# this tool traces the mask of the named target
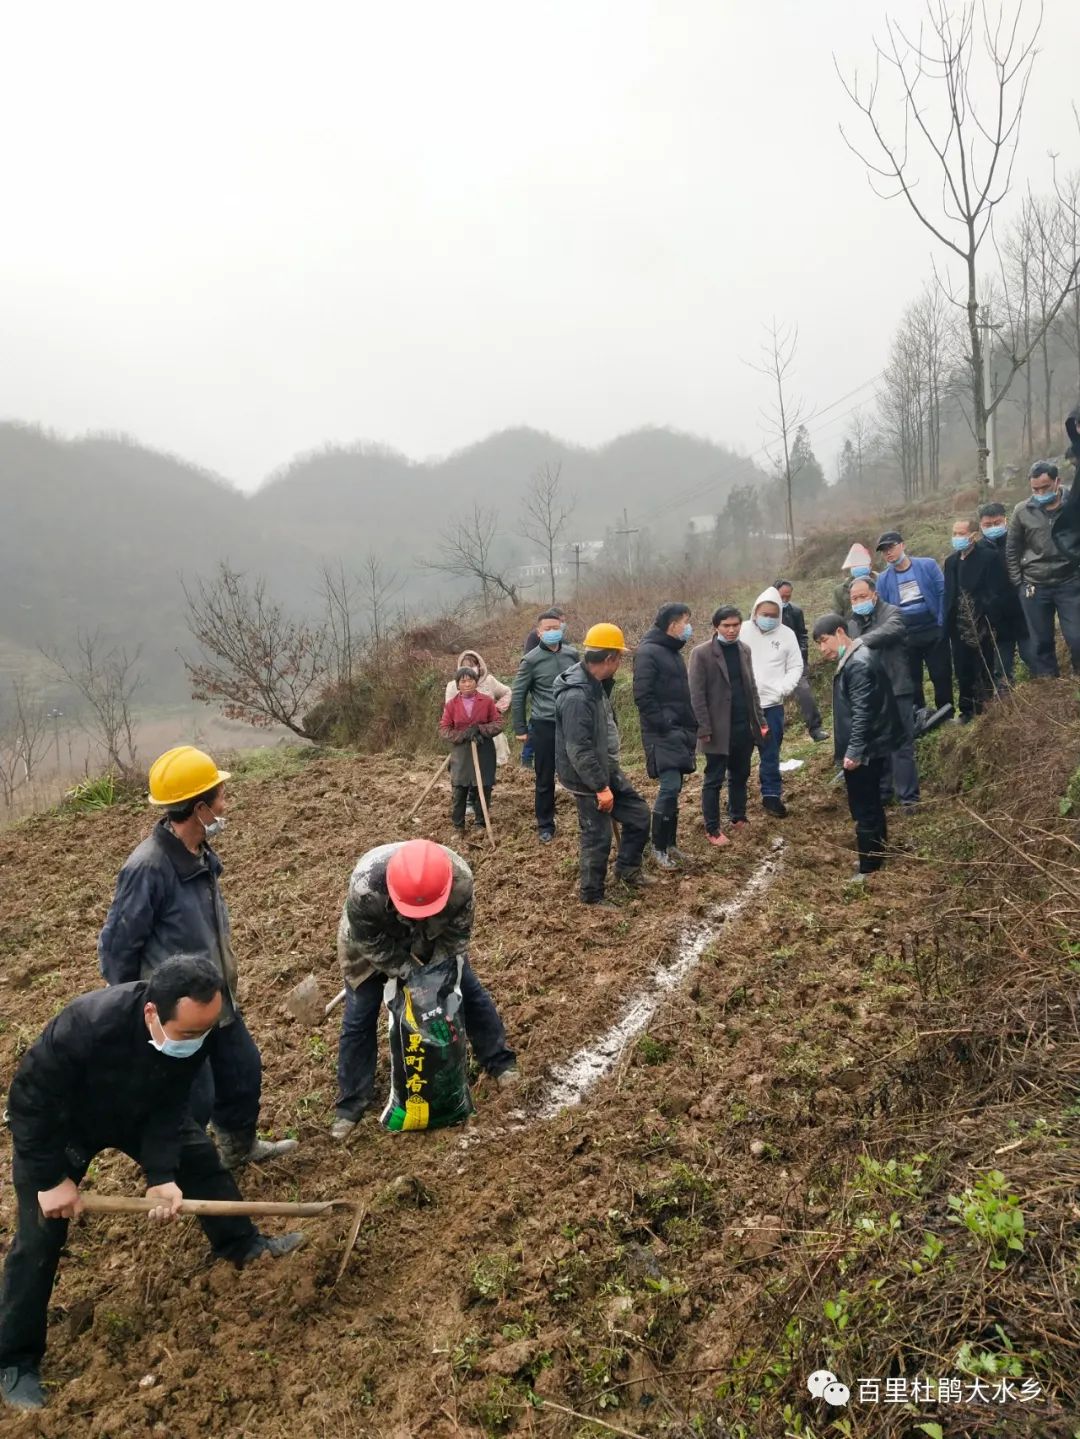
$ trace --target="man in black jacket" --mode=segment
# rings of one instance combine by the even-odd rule
[[[795,690],[794,695],[811,738],[816,742],[825,742],[829,737],[829,732],[824,729],[821,713],[809,682],[808,667],[808,633],[802,608],[792,602],[793,584],[789,579],[778,579],[773,583],[782,599],[781,623],[792,630],[795,634],[803,662],[803,674]]]
[[[1033,465],[1029,474],[1030,496],[1014,508],[1006,539],[1006,562],[1010,581],[1018,590],[1031,639],[1028,667],[1034,677],[1058,676],[1059,670],[1055,642],[1055,614],[1070,654],[1074,674],[1080,675],[1080,556],[1067,553],[1054,541],[1054,526],[1064,512],[1066,493],[1062,488],[1057,465],[1045,460]]]
[[[257,1136],[262,1077],[261,1055],[237,1004],[237,967],[231,944],[229,913],[220,889],[221,861],[209,841],[225,829],[227,772],[220,771],[210,756],[188,744],[171,749],[154,761],[149,774],[150,800],[164,815],[123,864],[98,946],[100,971],[111,986],[149,977],[160,963],[176,953],[203,954],[212,959],[223,980],[223,1014],[209,1063],[200,1070],[192,1096],[192,1113],[202,1125],[211,1120],[224,1163],[230,1168],[271,1159],[296,1149],[296,1140],[268,1141]]]
[[[653,855],[659,867],[673,870],[684,857],[677,849],[678,802],[685,776],[696,769],[697,722],[692,706],[686,666],[681,653],[692,634],[691,611],[686,604],[675,602],[662,605],[651,628],[641,639],[634,661],[633,694],[639,713],[648,776],[660,782],[652,816]]]
[[[953,523],[952,552],[944,562],[945,593],[944,598],[946,628],[952,645],[953,665],[957,680],[960,721],[968,723],[995,693],[995,671],[998,665],[998,633],[1007,630],[1012,637],[1016,632],[1010,628],[1017,600],[1006,569],[1004,552],[994,544],[981,541],[974,522],[960,518]]]
[[[844,774],[850,812],[855,823],[859,863],[857,880],[882,867],[887,837],[887,820],[881,796],[882,778],[890,757],[903,741],[904,733],[893,692],[879,658],[859,639],[850,637],[847,621],[834,612],[817,619],[812,634],[824,659],[838,662],[833,684],[833,728],[835,757]]]
[[[44,1402],[38,1371],[45,1350],[48,1304],[69,1221],[82,1210],[79,1186],[97,1152],[111,1147],[134,1158],[145,1174],[154,1220],[175,1219],[184,1197],[235,1200],[242,1196],[211,1141],[189,1116],[189,1093],[223,1010],[221,971],[205,956],[178,955],[161,962],[147,980],[117,985],[75,998],[48,1025],[20,1062],[8,1095],[8,1123],[13,1137],[13,1181],[18,1207],[18,1229],[5,1263],[0,1308],[0,1394],[12,1408],[39,1409]],[[199,1219],[215,1255],[242,1265],[266,1252],[278,1257],[302,1243],[301,1233],[268,1240],[243,1216]]]
[[[988,501],[978,509],[980,533],[979,543],[998,556],[1005,575],[1005,587],[999,593],[999,603],[991,620],[995,643],[994,680],[999,693],[1007,691],[1013,685],[1016,651],[1030,668],[1030,643],[1027,625],[1017,592],[1009,578],[1005,559],[1009,517],[1005,505],[998,501]]]
[[[882,797],[886,803],[895,796],[901,808],[909,812],[915,810],[920,798],[920,787],[915,753],[915,693],[907,647],[907,628],[898,607],[888,603],[877,596],[874,576],[852,579],[850,587],[851,618],[848,630],[877,655],[892,688],[904,733],[904,742],[892,755],[882,777]]]
[[[586,635],[583,659],[557,678],[554,687],[557,774],[564,787],[576,797],[580,831],[580,892],[582,903],[616,909],[604,900],[607,865],[611,844],[613,819],[622,825],[621,838],[615,865],[615,877],[634,890],[656,882],[643,874],[640,862],[649,833],[649,809],[621,770],[619,734],[603,682],[615,675],[626,649],[622,631],[611,623],[594,624]]]

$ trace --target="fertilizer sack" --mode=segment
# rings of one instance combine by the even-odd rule
[[[464,958],[448,957],[418,968],[407,982],[392,977],[387,983],[384,998],[388,1011],[391,1066],[391,1092],[380,1122],[390,1131],[437,1129],[463,1123],[474,1109],[467,1079],[467,1047],[462,1015],[461,978]]]

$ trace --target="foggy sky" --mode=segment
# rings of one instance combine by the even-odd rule
[[[249,488],[297,452],[331,441],[383,441],[417,458],[459,447],[507,425],[527,423],[589,445],[645,423],[673,424],[752,451],[761,444],[764,383],[741,362],[757,355],[761,322],[773,314],[800,323],[799,392],[822,407],[878,372],[898,313],[929,273],[930,241],[901,203],[876,200],[836,128],[848,115],[831,60],[868,62],[883,11],[860,0],[550,0],[527,6],[517,0],[314,0],[310,4],[193,2],[181,7],[103,1],[6,7],[0,61],[4,201],[0,238],[0,414],[70,431],[117,429],[206,465]],[[1080,141],[1069,109],[1080,46],[1080,8],[1071,0],[1049,0],[1016,173],[1045,188],[1049,148],[1080,161]],[[817,426],[819,453],[836,449],[844,417]],[[895,0],[891,14],[918,16],[916,0]]]

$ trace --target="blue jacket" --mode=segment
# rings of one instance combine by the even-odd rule
[[[237,971],[231,947],[228,912],[218,886],[222,862],[206,842],[198,855],[192,854],[162,819],[129,857],[120,872],[114,898],[97,944],[101,973],[111,986],[144,979],[164,960],[175,954],[203,954],[219,967],[227,985],[221,1024],[231,1023],[236,1007]]]
[[[944,578],[942,570],[937,561],[927,557],[911,557],[911,568],[903,572],[918,582],[920,590],[936,623],[940,626],[944,626]],[[892,565],[876,578],[876,591],[880,598],[893,605],[900,607],[899,586],[899,576]]]

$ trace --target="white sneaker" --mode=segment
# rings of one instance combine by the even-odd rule
[[[331,1137],[336,1141],[342,1142],[349,1138],[357,1126],[358,1121],[338,1117],[332,1124],[330,1130]]]

